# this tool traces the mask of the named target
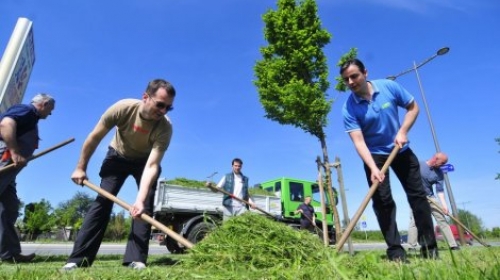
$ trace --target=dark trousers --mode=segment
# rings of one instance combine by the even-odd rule
[[[86,215],[84,221],[75,241],[73,250],[67,262],[75,263],[79,266],[91,266],[94,261],[97,254],[112,212],[113,202],[105,197],[98,195]],[[126,179],[129,175],[133,175],[138,187],[140,182],[147,159],[141,160],[129,160],[119,155],[113,148],[110,148],[104,160],[99,174],[102,179],[100,187],[115,196],[118,194]],[[151,229],[151,225],[139,219],[133,219],[130,233],[129,234],[124,257],[123,264],[126,265],[132,262],[141,262],[146,263],[148,254]],[[156,183],[151,188],[144,204],[146,214],[151,215],[153,208]]]
[[[20,202],[17,195],[16,182],[16,177],[23,168],[13,168],[0,174],[0,259],[8,259],[21,253],[20,239],[15,227],[15,223],[19,215],[19,206]],[[22,155],[27,158],[33,155],[33,153],[38,144],[38,130],[36,128],[17,138],[18,146]],[[0,158],[2,158],[7,149],[6,143],[0,140]],[[12,163],[11,159],[0,159],[0,167],[4,167]]]
[[[7,259],[12,257],[21,253],[20,239],[15,228],[15,223],[19,215],[19,201],[17,194],[16,185],[14,181],[11,182],[1,189],[0,194],[0,259]]]
[[[313,232],[315,228],[313,224],[307,219],[309,218],[301,218],[300,223],[301,226],[300,227],[301,229],[306,230]],[[311,218],[310,218],[311,220],[313,219]]]
[[[407,198],[414,215],[418,232],[418,238],[419,242],[423,248],[432,248],[436,247],[436,242],[433,230],[433,224],[431,214],[431,210],[424,190],[422,184],[418,159],[412,151],[408,149],[398,154],[390,165],[406,192]],[[396,205],[392,196],[388,169],[385,175],[385,179],[378,187],[372,198],[373,208],[378,220],[379,225],[387,245],[388,245],[387,256],[391,259],[405,256],[405,252],[402,246],[396,220]],[[371,154],[377,166],[381,169],[389,155],[379,155]],[[368,183],[372,184],[370,177],[372,173],[365,163],[364,167]]]

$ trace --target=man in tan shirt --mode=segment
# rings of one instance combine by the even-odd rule
[[[87,176],[86,171],[90,158],[101,141],[110,130],[115,127],[116,131],[104,160],[99,174],[102,179],[100,187],[116,196],[129,175],[133,176],[138,186],[138,192],[136,200],[129,210],[132,217],[137,218],[143,213],[151,215],[153,207],[156,182],[161,172],[161,161],[169,145],[172,134],[172,126],[170,120],[165,114],[173,109],[173,104],[175,96],[175,89],[168,81],[157,79],[149,83],[141,99],[124,99],[117,102],[107,109],[93,130],[88,136],[83,145],[77,166],[71,177],[76,184],[82,185]],[[62,270],[66,271],[81,267],[91,266],[97,254],[112,212],[113,202],[106,198],[98,195],[88,211],[75,242],[73,250]],[[145,269],[148,254],[151,225],[139,219],[133,219],[124,257],[123,264],[135,269]]]

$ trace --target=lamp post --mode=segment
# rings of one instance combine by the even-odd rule
[[[413,67],[404,71],[403,71],[396,75],[387,77],[387,79],[394,80],[399,77],[413,71],[415,72],[423,102],[429,123],[435,147],[437,152],[441,151],[436,134],[430,112],[425,95],[419,74],[418,69],[437,57],[448,53],[450,49],[449,47],[444,47],[439,49],[436,53],[422,62],[418,64],[414,61],[413,63]],[[454,217],[458,219],[458,212],[452,191],[448,176],[446,172],[444,174],[444,179],[453,213]],[[465,244],[462,228],[458,227],[459,235],[462,246]]]

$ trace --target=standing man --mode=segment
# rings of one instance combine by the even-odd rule
[[[403,186],[416,219],[416,224],[419,232],[418,239],[422,246],[421,253],[424,258],[437,258],[438,254],[429,204],[422,186],[418,159],[409,147],[407,134],[414,123],[419,111],[418,106],[413,96],[397,83],[389,80],[367,80],[368,73],[361,61],[357,59],[353,59],[346,62],[341,66],[340,73],[344,82],[352,92],[343,108],[343,115],[345,127],[358,153],[363,160],[366,177],[369,185],[379,181],[380,184],[372,198],[373,208],[383,235],[388,246],[387,253],[388,260],[406,262],[406,253],[402,246],[396,221],[396,205],[392,196],[389,178],[389,170],[385,174],[380,171],[396,144],[400,149],[390,166]],[[401,125],[399,121],[398,107],[406,108],[406,113]]]
[[[454,236],[446,219],[445,214],[449,213],[444,193],[443,180],[444,176],[443,171],[439,168],[448,162],[448,157],[445,153],[439,152],[432,156],[429,160],[420,162],[420,171],[422,179],[422,184],[430,204],[431,212],[438,224],[444,237],[448,244],[451,250],[458,250],[460,249],[455,240]],[[412,247],[417,247],[417,236],[418,232],[415,223],[412,212],[410,212],[410,223],[408,231],[408,244]],[[441,203],[441,207],[437,206],[439,205],[433,191],[433,185],[435,185],[437,195]]]
[[[253,209],[255,207],[254,203],[251,198],[248,191],[249,185],[249,178],[242,173],[241,171],[243,163],[241,159],[235,157],[232,161],[232,172],[225,175],[219,182],[216,187],[221,188],[230,193],[234,196],[248,202]],[[234,199],[230,196],[224,193],[222,203],[224,207],[223,212],[223,217],[224,221],[234,216],[240,215],[244,213],[248,210],[248,206],[240,201]]]
[[[101,183],[99,187],[116,196],[129,175],[133,175],[138,187],[138,192],[136,200],[129,210],[133,219],[124,257],[123,264],[135,269],[145,269],[148,254],[151,225],[137,218],[143,213],[151,214],[153,206],[156,182],[161,172],[161,161],[169,145],[172,134],[172,126],[169,118],[164,115],[173,109],[174,98],[176,93],[174,87],[167,81],[160,79],[155,79],[149,83],[141,99],[123,99],[114,104],[106,110],[93,130],[88,136],[83,145],[78,163],[71,177],[76,184],[81,185],[87,177],[86,170],[91,157],[101,141],[112,128],[116,127],[116,131],[100,170]],[[101,244],[112,210],[113,202],[105,197],[98,195],[86,215],[84,221],[76,239],[73,250],[62,270],[65,271],[92,265]]]
[[[38,146],[39,137],[38,134],[38,120],[47,118],[55,108],[55,100],[50,96],[41,92],[33,98],[30,104],[17,104],[12,106],[4,113],[0,115],[0,168],[10,164],[14,164],[14,168],[0,173],[0,257],[2,261],[19,262],[30,262],[36,257],[34,253],[27,255],[22,255],[19,237],[15,228],[15,223],[18,217],[19,207],[20,202],[17,196],[16,183],[16,177],[26,164]]]
[[[310,230],[308,231],[313,231],[316,224],[315,221],[315,213],[314,209],[311,205],[311,198],[310,196],[306,196],[303,203],[299,206],[295,212],[295,214],[300,213],[301,213],[301,220],[300,218],[301,229]]]

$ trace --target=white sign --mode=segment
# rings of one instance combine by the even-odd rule
[[[33,38],[32,22],[25,18],[19,18],[4,53],[0,62],[0,113],[6,111],[9,107],[22,101],[31,73],[35,60],[34,37]]]

